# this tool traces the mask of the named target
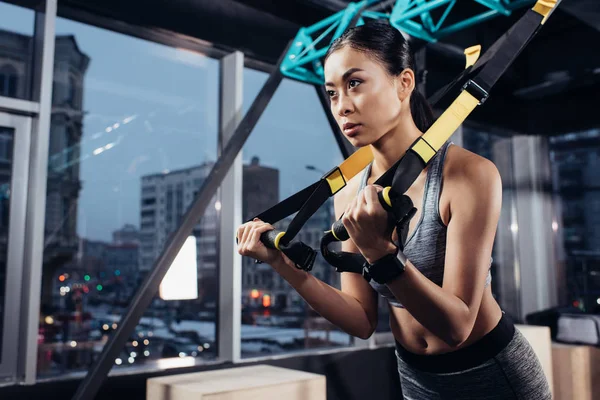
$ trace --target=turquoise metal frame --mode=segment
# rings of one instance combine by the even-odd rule
[[[392,26],[409,35],[430,42],[435,42],[442,38],[461,30],[499,16],[509,16],[514,10],[534,4],[536,0],[472,0],[489,9],[487,11],[479,13],[448,26],[443,26],[449,15],[456,4],[458,0],[397,0],[390,13],[372,11],[367,8],[382,0],[362,0],[364,1],[350,3],[347,8],[311,26],[301,28],[298,32],[280,67],[281,72],[284,76],[301,81],[320,85],[323,84],[323,59],[331,43],[340,36],[349,26],[353,19],[360,13],[357,19],[356,25],[361,25],[365,23],[365,19],[377,19],[388,20]],[[430,12],[439,8],[446,8],[435,22]],[[325,43],[324,38],[329,38]]]

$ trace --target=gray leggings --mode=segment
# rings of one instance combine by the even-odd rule
[[[538,359],[527,340],[516,328],[511,338],[506,346],[496,354],[479,365],[453,372],[433,372],[417,369],[413,363],[407,363],[408,357],[402,357],[401,353],[407,353],[396,350],[402,392],[405,400],[464,399],[482,400],[503,399],[544,400],[551,399],[551,394],[549,386]]]

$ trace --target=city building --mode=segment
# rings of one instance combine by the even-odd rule
[[[182,217],[191,204],[212,167],[212,163],[206,163],[198,166],[176,171],[169,171],[142,177],[141,192],[140,223],[140,237],[141,241],[140,262],[140,272],[148,272],[160,254],[170,234],[179,226]],[[193,232],[197,242],[198,277],[215,277],[218,262],[217,256],[218,232],[218,209],[220,204],[215,196]]]
[[[125,244],[138,243],[139,245],[140,239],[140,234],[139,229],[135,226],[131,224],[125,224],[122,229],[117,230],[113,232],[113,243],[121,244]]]
[[[54,83],[50,132],[45,224],[44,274],[42,284],[42,302],[51,302],[53,280],[58,269],[72,260],[77,251],[78,242],[77,225],[78,202],[80,187],[80,142],[83,134],[84,98],[84,78],[91,59],[79,49],[74,36],[57,36],[55,45],[54,74]],[[23,99],[27,99],[31,96],[34,65],[34,37],[0,29],[0,95]],[[13,139],[7,131],[1,133],[0,157],[1,179],[0,184],[5,184],[10,178]],[[0,249],[0,257],[5,257],[7,251]],[[6,244],[6,236],[0,242]]]
[[[144,272],[149,270],[160,253],[169,235],[179,223],[182,216],[189,207],[213,165],[208,163],[199,166],[177,171],[172,171],[142,177],[141,196],[140,227],[141,248],[140,257],[140,271]],[[253,157],[250,163],[243,166],[243,219],[247,220],[272,206],[278,202],[279,184],[279,174],[277,169],[260,165],[258,157]],[[216,196],[194,230],[197,242],[198,279],[205,282],[199,285],[201,292],[209,288],[208,280],[214,278],[218,261],[216,257],[218,242],[218,219],[219,203]],[[263,267],[256,268],[253,260],[243,257],[243,298],[249,298],[253,289],[252,285],[262,285],[273,281],[275,273],[271,268],[267,269]]]

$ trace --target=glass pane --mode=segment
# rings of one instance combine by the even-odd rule
[[[31,92],[33,48],[34,11],[0,1],[0,96],[24,99],[31,99]]]
[[[512,137],[496,135],[481,129],[472,128],[466,123],[463,127],[463,147],[468,150],[488,159],[494,163],[500,174],[503,186],[502,191],[502,207],[492,254],[492,293],[503,310],[515,320],[520,319],[519,304],[520,290],[518,283],[516,259],[517,255],[515,246],[517,234],[513,224],[513,208],[515,192],[512,152]]]
[[[243,149],[244,168],[243,217],[246,220],[313,183],[343,159],[315,90],[312,86],[284,79]],[[255,264],[252,259],[244,257],[242,276],[242,325],[241,338],[242,357],[251,357],[310,349],[353,345],[353,339],[323,319],[299,296],[295,290],[267,264]],[[328,201],[309,220],[296,238],[318,250],[322,233],[329,228],[334,220],[333,201]],[[244,75],[244,109],[248,108],[268,77],[265,73],[246,69]],[[311,272],[316,277],[334,287],[340,288],[339,274],[319,255]],[[276,226],[283,231],[291,219],[286,219]]]
[[[14,129],[0,126],[0,363],[2,360],[2,347],[4,314],[8,247],[9,229],[10,201],[10,194],[12,171],[14,136]]]
[[[560,243],[557,247],[565,250],[563,256],[565,262],[563,274],[558,278],[566,281],[566,293],[561,298],[561,306],[571,306],[590,313],[600,314],[600,179],[598,172],[600,165],[600,129],[593,129],[588,131],[572,133],[550,138],[550,156],[553,175],[553,186],[556,202],[556,219],[552,224],[553,230],[559,234]]]
[[[56,25],[57,37],[49,159],[38,374],[42,377],[87,370],[115,328],[139,285],[158,257],[170,235],[177,227],[216,159],[218,119],[218,61],[187,51],[175,49],[59,18]],[[197,255],[185,264],[197,273],[197,294],[195,299],[164,301],[157,295],[114,364],[121,368],[133,368],[171,357],[213,358],[216,354],[215,337],[217,270],[218,204],[214,201],[194,231]]]

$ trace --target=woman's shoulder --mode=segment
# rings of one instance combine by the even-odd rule
[[[486,178],[493,179],[500,176],[495,164],[488,159],[457,145],[451,145],[448,148],[444,164],[444,178],[463,180],[461,179]]]
[[[465,191],[472,192],[495,190],[501,189],[502,185],[500,174],[495,164],[488,159],[457,145],[453,145],[448,148],[444,165],[443,175],[445,188],[451,189],[451,192],[460,193],[461,198],[465,193]]]

